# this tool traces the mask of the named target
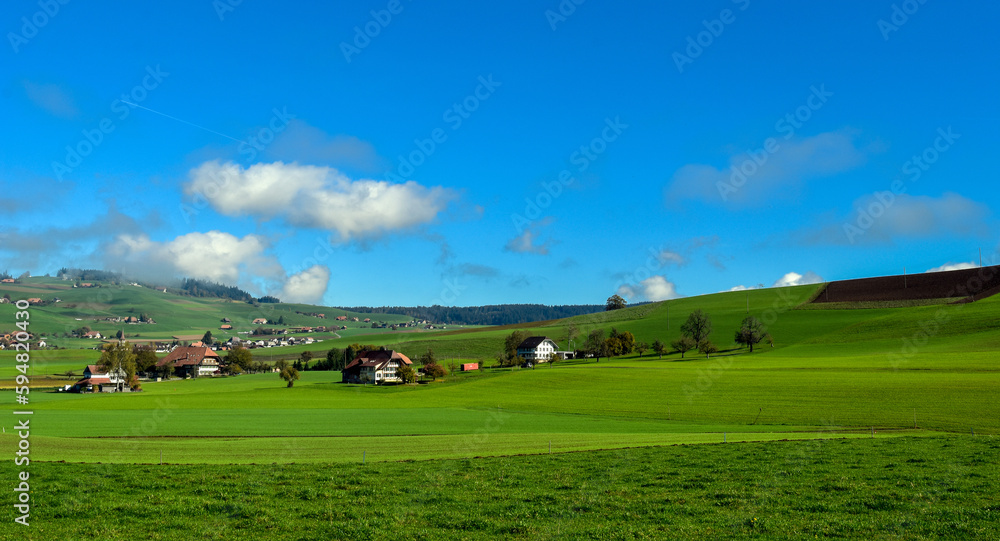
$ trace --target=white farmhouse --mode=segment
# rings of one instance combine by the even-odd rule
[[[554,341],[543,336],[535,336],[525,339],[517,348],[517,355],[528,361],[535,363],[548,361],[552,356],[556,354],[558,347]]]

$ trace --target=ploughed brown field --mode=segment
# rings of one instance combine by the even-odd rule
[[[830,282],[812,302],[817,303],[890,301],[945,299],[953,299],[953,302],[968,302],[985,298],[1000,292],[1000,266],[989,266],[977,268],[951,271],[865,278]]]

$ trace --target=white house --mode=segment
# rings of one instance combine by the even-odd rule
[[[525,339],[517,348],[517,355],[528,361],[535,362],[546,362],[556,353],[558,346],[554,341],[543,336],[536,336]]]
[[[126,374],[122,369],[112,372],[107,372],[101,371],[97,365],[87,365],[84,371],[83,378],[73,386],[79,392],[100,390],[106,392],[124,391],[129,389],[125,381]]]
[[[378,351],[363,351],[349,364],[342,370],[342,381],[348,383],[367,383],[382,384],[390,382],[401,382],[402,378],[398,374],[398,367],[405,365],[412,365],[411,360],[404,354],[391,350],[382,350]]]

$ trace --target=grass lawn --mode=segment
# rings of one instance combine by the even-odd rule
[[[1000,474],[995,461],[1000,445],[995,437],[946,436],[824,440],[655,447],[577,453],[454,460],[337,464],[207,467],[199,465],[116,465],[44,463],[32,466],[33,503],[30,528],[3,526],[12,539],[293,539],[297,540],[360,539],[597,539],[620,540],[681,538],[798,539],[818,537],[852,539],[996,539],[1000,534]],[[15,477],[14,466],[6,460],[0,468],[7,479]]]

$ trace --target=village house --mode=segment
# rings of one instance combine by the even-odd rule
[[[29,298],[28,297],[27,302],[32,305],[40,304],[43,302],[41,298]]]
[[[74,392],[126,392],[131,390],[125,380],[126,375],[124,371],[120,369],[111,373],[102,371],[97,365],[87,365],[84,371],[83,378],[75,383],[70,390]]]
[[[157,362],[157,368],[173,362],[175,374],[181,377],[188,377],[211,376],[217,374],[223,361],[220,355],[208,347],[198,346],[181,346],[176,348],[165,357]]]
[[[404,354],[391,350],[380,350],[376,351],[363,351],[350,363],[342,370],[342,383],[363,383],[382,384],[392,382],[398,383],[403,381],[398,374],[398,367],[405,365],[412,365],[412,361]]]
[[[228,324],[224,324],[220,326],[220,330],[232,330],[232,325]]]
[[[554,341],[543,336],[536,336],[525,339],[517,348],[517,355],[530,362],[534,363],[547,361],[556,354],[558,347]]]
[[[102,339],[102,336],[100,332],[96,331],[89,331],[83,335],[83,338],[94,339]]]
[[[16,282],[15,279],[11,278],[5,278],[1,280],[0,279],[0,283],[14,283]]]
[[[256,325],[260,325],[267,324],[267,319],[265,318],[255,318],[252,323],[252,324]]]

